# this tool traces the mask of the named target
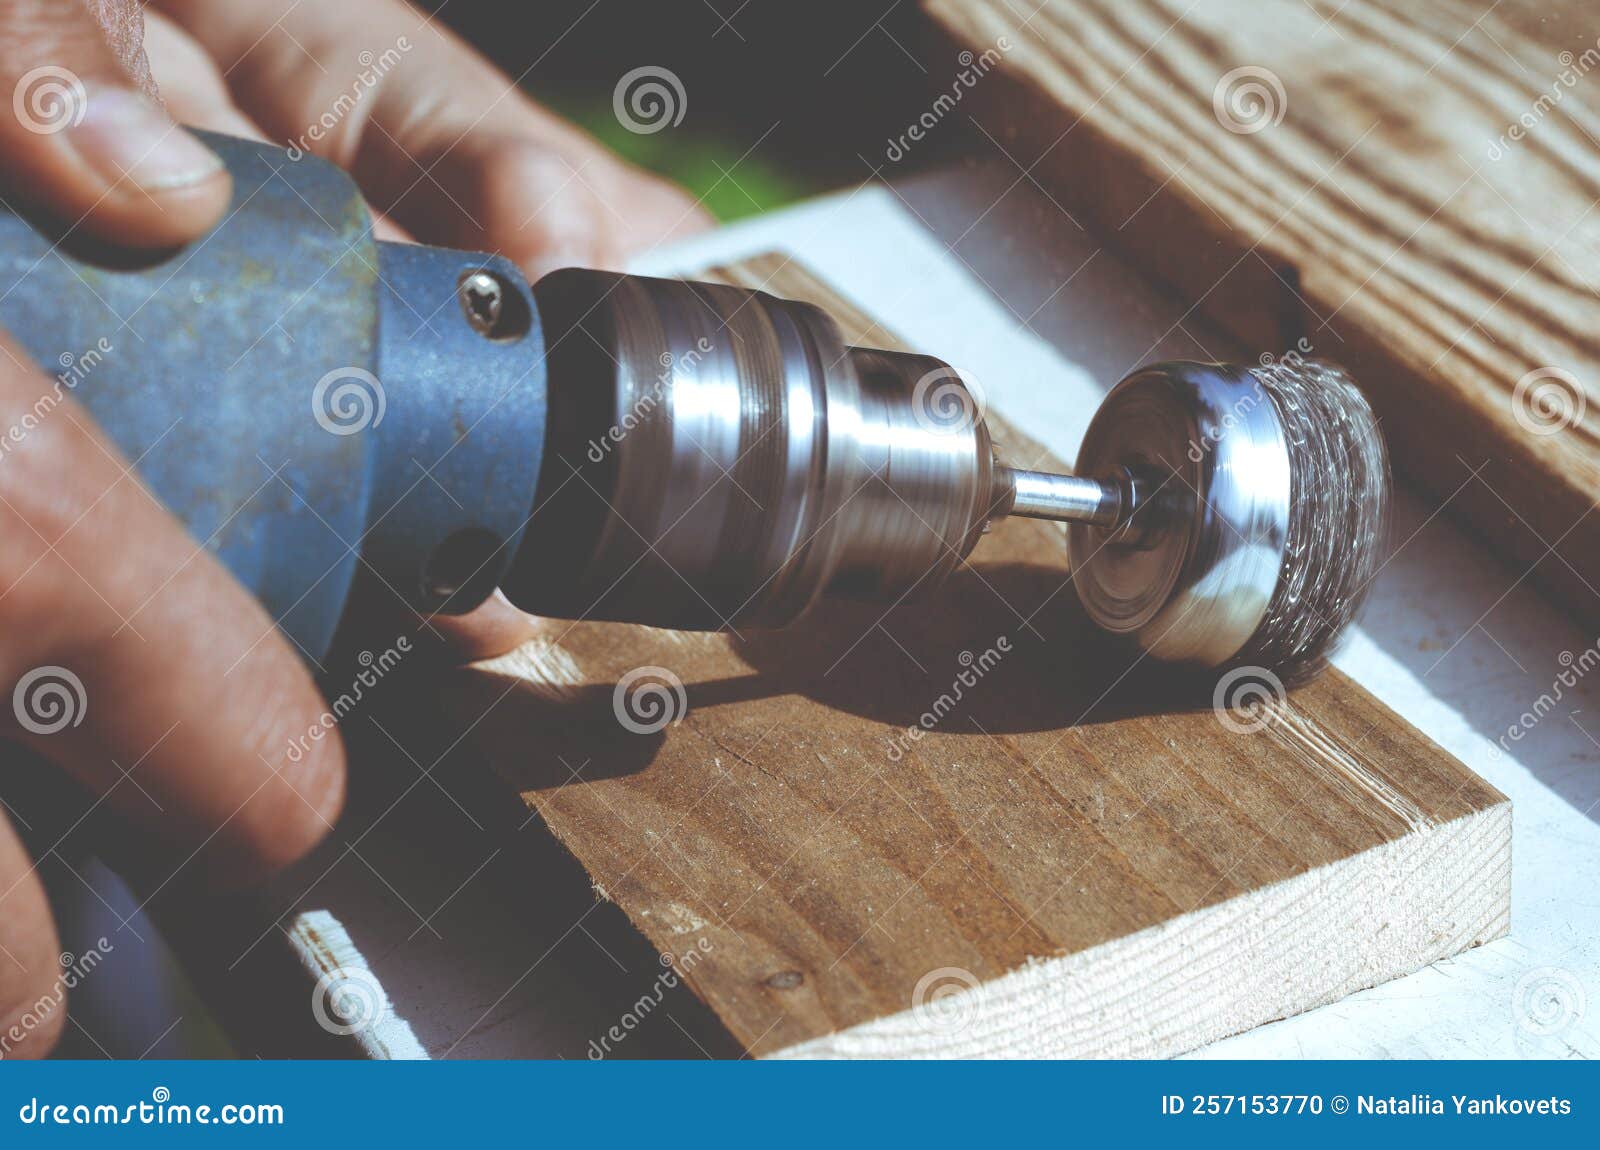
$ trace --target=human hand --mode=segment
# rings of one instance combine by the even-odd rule
[[[0,116],[0,188],[7,199],[54,217],[62,229],[129,246],[162,248],[198,239],[222,217],[232,193],[227,172],[172,118],[237,134],[298,141],[350,81],[361,53],[408,40],[402,62],[335,131],[307,148],[350,168],[381,215],[381,235],[502,251],[535,276],[559,264],[615,265],[634,249],[704,224],[703,214],[680,193],[630,168],[525,99],[469,49],[394,0],[299,6],[274,0],[227,4],[163,3],[149,18],[147,63],[135,0],[0,0],[0,81],[12,88],[14,117]],[[301,856],[333,825],[343,796],[343,758],[337,740],[320,740],[291,759],[287,748],[319,719],[324,703],[299,659],[255,602],[153,497],[80,407],[0,333],[0,429],[27,429],[0,452],[0,517],[10,541],[0,563],[0,682],[20,685],[10,712],[0,707],[0,729],[60,764],[115,812],[159,835],[180,870],[224,882],[249,880]],[[0,816],[0,1033],[55,987],[57,941],[42,887],[21,841]],[[442,627],[477,654],[502,648],[527,632],[529,622],[502,599],[486,611]],[[58,1008],[6,1046],[5,1056],[44,1053],[52,1045],[67,1012]]]

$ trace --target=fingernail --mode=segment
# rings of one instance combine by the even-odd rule
[[[67,133],[73,148],[110,184],[125,179],[149,192],[193,186],[215,175],[222,166],[220,159],[188,132],[177,125],[154,103],[130,89],[98,89],[89,94],[83,119]]]

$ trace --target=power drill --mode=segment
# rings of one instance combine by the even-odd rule
[[[326,651],[362,567],[421,613],[469,611],[497,587],[533,614],[699,629],[790,625],[827,592],[898,599],[933,588],[964,561],[992,520],[1013,514],[1065,521],[1077,594],[1094,622],[1164,660],[1314,669],[1353,616],[1382,557],[1388,501],[1388,461],[1372,410],[1339,368],[1311,361],[1247,368],[1184,362],[1142,368],[1116,386],[1093,419],[1073,476],[1014,468],[997,458],[985,418],[955,370],[931,357],[849,346],[821,309],[738,288],[569,269],[530,285],[510,262],[492,255],[377,241],[358,188],[338,167],[265,144],[200,132],[233,172],[234,204],[211,234],[175,252],[113,256],[62,243],[41,223],[0,211],[0,324],[73,390],[189,531],[261,600],[281,628],[314,660]]]

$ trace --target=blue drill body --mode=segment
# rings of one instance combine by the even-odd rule
[[[334,165],[250,141],[204,135],[232,170],[235,196],[227,217],[212,233],[188,247],[139,262],[88,251],[34,221],[0,210],[0,324],[92,412],[156,494],[265,606],[286,634],[314,661],[326,652],[358,571],[364,568],[420,611],[467,611],[495,586],[513,559],[532,508],[544,440],[546,389],[542,333],[528,284],[514,266],[499,257],[375,241],[368,212],[353,182]],[[504,332],[473,321],[463,307],[463,281],[485,272],[506,296],[496,306],[511,322]]]

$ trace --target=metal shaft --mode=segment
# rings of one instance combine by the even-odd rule
[[[1115,526],[1124,519],[1125,501],[1121,485],[1087,477],[1011,468],[1003,465],[996,468],[997,513],[1062,522],[1078,522],[1105,527]]]

